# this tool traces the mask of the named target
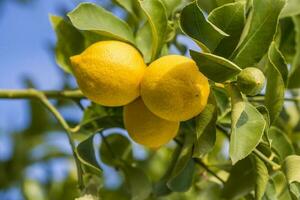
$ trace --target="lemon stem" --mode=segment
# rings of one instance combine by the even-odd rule
[[[274,162],[270,159],[268,158],[262,153],[258,150],[256,149],[254,149],[253,152],[255,154],[260,158],[267,163],[271,165],[273,170],[277,170],[281,169],[281,166]]]

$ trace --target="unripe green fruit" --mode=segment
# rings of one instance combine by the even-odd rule
[[[250,67],[243,69],[237,77],[237,84],[242,93],[252,96],[259,94],[262,89],[263,89],[265,82],[265,77],[263,73],[260,69],[253,67]]]

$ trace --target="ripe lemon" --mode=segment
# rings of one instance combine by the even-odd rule
[[[165,120],[160,118],[155,115],[150,111],[148,109],[144,104],[140,97],[131,103],[125,106],[123,111],[124,117],[124,124],[130,136],[134,141],[138,143],[146,146],[150,148],[157,148],[167,143],[176,136],[179,128],[179,122],[174,122]]]
[[[117,41],[101,41],[92,45],[79,55],[71,57],[72,69],[78,84],[83,94],[96,103],[106,106],[122,106],[134,100],[140,95],[139,88],[140,82],[143,76],[146,65],[140,53],[132,46],[126,43]]]
[[[199,70],[195,62],[191,59],[183,56],[175,55],[169,55],[160,58],[155,61],[146,69],[144,77],[141,83],[141,96],[149,110],[161,118],[172,121],[185,121],[197,115],[203,110],[206,105],[210,90],[208,80]]]

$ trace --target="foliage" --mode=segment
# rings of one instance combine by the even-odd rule
[[[208,105],[200,115],[181,124],[180,130],[173,142],[157,150],[143,149],[147,155],[142,160],[135,156],[134,143],[124,134],[121,108],[111,108],[93,104],[83,109],[83,117],[72,130],[71,139],[78,141],[74,155],[80,162],[83,172],[78,174],[84,177],[81,195],[90,194],[100,199],[133,199],[137,200],[184,199],[234,199],[279,200],[300,199],[300,101],[298,96],[300,85],[299,77],[300,65],[300,1],[294,0],[198,0],[194,1],[180,0],[114,0],[114,5],[123,9],[126,14],[125,19],[120,19],[107,9],[91,3],[83,3],[67,14],[67,18],[51,16],[53,27],[57,35],[56,59],[61,68],[72,75],[68,58],[76,54],[95,41],[106,40],[118,40],[127,42],[136,47],[142,54],[146,64],[164,55],[173,53],[174,49],[182,55],[187,55],[186,46],[179,41],[179,36],[184,37],[199,46],[201,51],[189,50],[189,55],[197,64],[201,72],[209,78],[211,89]],[[264,90],[256,96],[248,96],[242,93],[237,86],[237,76],[242,70],[249,67],[255,67],[263,71],[267,82]],[[104,184],[106,179],[103,174],[107,166],[114,168],[123,181],[118,187],[111,189]],[[51,196],[51,187],[26,180],[24,184],[24,195],[31,195],[29,188],[37,188],[45,196]],[[0,172],[0,180],[16,180],[16,177],[1,177],[8,174],[16,176],[23,168],[14,171],[12,167],[7,173]],[[0,171],[10,167],[12,160],[0,165]],[[45,119],[45,124],[52,120],[40,117],[45,114],[39,113],[34,122]],[[14,183],[1,181],[0,188],[6,188]],[[73,182],[67,179],[62,184],[69,189]],[[24,154],[25,147],[16,153],[14,158]],[[105,133],[112,128],[119,128],[112,135]],[[39,136],[48,130],[40,129]],[[28,200],[41,197],[27,196]],[[27,163],[26,159],[20,164],[24,167]],[[42,110],[31,108],[34,112]],[[39,129],[32,124],[35,130]]]

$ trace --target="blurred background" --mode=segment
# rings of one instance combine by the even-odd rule
[[[76,189],[76,176],[70,148],[65,134],[53,118],[38,102],[22,100],[6,100],[0,99],[0,200],[44,199],[45,193],[48,199],[72,199],[79,195]],[[54,49],[56,40],[55,34],[49,21],[49,14],[64,16],[68,12],[75,8],[81,1],[77,0],[0,0],[0,89],[21,89],[32,87],[42,90],[59,90],[67,88],[77,88],[75,80],[71,76],[64,73],[55,63]],[[82,118],[82,110],[73,102],[65,102],[53,101],[59,109],[63,116],[70,122],[76,124]],[[113,168],[104,166],[105,185],[109,188],[116,188],[122,180]],[[97,0],[91,1],[85,0],[85,2],[93,2],[101,5],[110,10],[119,17],[124,18],[125,13],[121,8],[113,6],[110,0]],[[134,145],[134,155],[138,159],[143,159],[146,152]],[[182,42],[188,44],[189,48],[196,49],[194,45],[181,38]],[[90,102],[84,102],[86,107]]]

